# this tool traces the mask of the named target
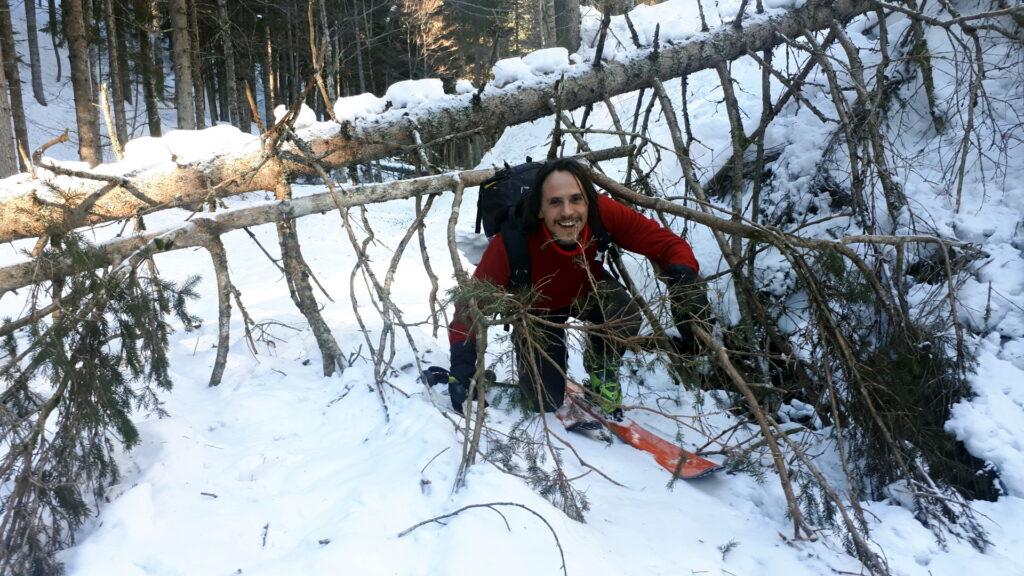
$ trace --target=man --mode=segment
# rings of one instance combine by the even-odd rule
[[[595,402],[609,415],[621,414],[622,395],[618,374],[625,342],[639,333],[642,320],[639,308],[626,289],[605,270],[599,260],[597,235],[607,234],[618,247],[645,256],[655,263],[670,286],[674,316],[682,338],[692,347],[694,338],[687,324],[694,319],[706,319],[709,311],[703,288],[697,285],[699,267],[690,246],[679,236],[652,220],[606,196],[597,194],[585,168],[572,158],[547,162],[539,171],[534,184],[521,203],[518,212],[518,228],[507,228],[492,238],[475,271],[474,278],[508,289],[513,271],[503,236],[521,228],[529,261],[529,284],[537,296],[530,311],[546,321],[534,324],[529,335],[518,325],[513,334],[521,389],[531,405],[547,413],[561,408],[565,393],[566,343],[564,325],[570,316],[601,328],[588,334],[584,363],[590,378],[586,385]],[[476,345],[464,311],[459,306],[449,328],[451,359],[449,390],[453,408],[461,413],[476,365]]]

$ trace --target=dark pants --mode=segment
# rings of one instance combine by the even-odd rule
[[[605,272],[589,295],[567,308],[551,311],[540,316],[544,321],[560,325],[565,324],[570,317],[589,323],[594,332],[587,332],[587,345],[584,354],[584,363],[589,374],[598,371],[612,375],[616,380],[627,339],[636,336],[640,330],[642,322],[639,306],[621,284]],[[532,321],[528,336],[525,327],[517,324],[513,332],[513,338],[518,368],[520,388],[528,401],[527,405],[538,406],[539,399],[542,412],[556,411],[564,401],[567,354],[565,329]],[[539,371],[540,383],[535,382],[534,373]]]

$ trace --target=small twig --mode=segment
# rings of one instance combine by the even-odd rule
[[[545,524],[553,536],[561,558],[561,570],[564,576],[568,576],[566,565],[564,552],[557,534],[551,524],[540,514],[528,507],[522,504],[513,502],[493,502],[481,504],[473,504],[465,506],[453,512],[422,521],[404,530],[398,534],[399,538],[403,537],[420,527],[435,522],[444,525],[441,520],[453,517],[464,511],[475,508],[486,508],[491,509],[497,512],[496,507],[501,506],[517,507],[525,510],[537,517]]]
[[[424,466],[420,471],[421,474],[423,474],[427,467],[438,457],[449,449],[451,448],[448,446],[443,449],[432,457]]]

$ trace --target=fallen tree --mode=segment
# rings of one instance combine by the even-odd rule
[[[868,0],[809,0],[805,5],[781,14],[748,17],[741,27],[730,23],[678,45],[655,45],[636,52],[630,59],[585,68],[529,86],[485,91],[475,96],[457,97],[424,111],[394,112],[352,123],[334,124],[332,135],[308,140],[308,149],[324,169],[371,161],[456,135],[503,128],[551,115],[550,101],[555,101],[561,109],[573,109],[601,101],[605,98],[650,86],[654,79],[667,80],[711,68],[753,52],[769,49],[781,43],[781,39],[827,28],[835,21],[844,21],[875,8]],[[134,174],[109,175],[101,171],[73,172],[52,166],[53,170],[75,177],[60,182],[58,195],[44,164],[38,178],[26,182],[24,174],[2,182],[18,191],[0,202],[0,242],[44,235],[51,224],[67,229],[120,219],[167,208],[194,205],[216,198],[258,190],[275,190],[282,178],[317,174],[316,169],[300,157],[295,147],[286,148],[287,155],[278,153],[277,146],[284,141],[272,129],[259,150],[233,151],[206,161]]]

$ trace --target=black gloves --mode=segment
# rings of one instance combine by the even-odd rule
[[[672,306],[673,319],[680,334],[679,339],[673,338],[673,343],[678,353],[690,355],[699,354],[701,347],[691,328],[694,322],[710,332],[714,319],[705,288],[696,272],[687,266],[675,263],[662,271],[668,283]]]
[[[463,414],[463,405],[467,398],[471,380],[474,374],[477,356],[475,343],[471,338],[464,341],[451,344],[450,353],[451,367],[449,373],[449,394],[453,409],[459,414]]]

